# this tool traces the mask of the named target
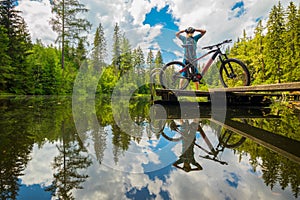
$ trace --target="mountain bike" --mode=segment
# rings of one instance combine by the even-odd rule
[[[210,67],[215,59],[219,58],[221,64],[219,70],[219,75],[221,82],[224,87],[229,87],[246,86],[250,85],[250,74],[248,69],[245,64],[241,61],[237,59],[233,58],[228,58],[227,54],[222,52],[221,48],[224,44],[233,42],[231,40],[226,40],[222,42],[214,45],[203,47],[202,49],[210,50],[202,56],[197,58],[186,64],[182,62],[178,61],[172,61],[163,66],[159,76],[162,87],[168,89],[186,89],[190,82],[191,81],[195,82],[198,81],[200,82],[202,78]],[[211,54],[213,55],[207,62],[203,68],[200,74],[197,74],[194,69],[193,63],[201,59]],[[186,44],[182,46],[186,49]],[[182,74],[185,72],[185,75]]]
[[[229,130],[226,129],[222,130],[218,135],[217,133],[218,139],[218,144],[214,146],[200,125],[198,124],[197,132],[199,132],[201,136],[208,148],[208,149],[201,146],[194,141],[193,140],[193,145],[197,147],[201,150],[207,154],[205,155],[199,155],[199,157],[217,162],[223,165],[226,164],[227,166],[227,162],[221,160],[221,158],[217,156],[226,149],[225,148],[233,149],[238,147],[244,143],[246,139],[246,138],[242,136],[238,136],[233,132]],[[161,133],[162,136],[166,139],[172,142],[178,142],[186,137],[187,137],[185,133],[187,129],[189,129],[192,127],[186,119],[183,123],[179,124],[172,120],[169,124],[169,129],[167,132],[163,131]]]

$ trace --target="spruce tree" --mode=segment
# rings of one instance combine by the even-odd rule
[[[293,2],[290,2],[290,3],[287,10],[286,31],[284,32],[283,37],[285,47],[285,51],[283,51],[284,58],[283,59],[283,68],[284,80],[285,82],[298,81],[300,80],[300,70],[299,72],[300,63],[299,59],[300,57],[299,53],[300,39],[299,40],[300,34],[300,24],[299,22],[300,18],[297,12],[297,9]]]
[[[137,70],[137,71],[139,75],[142,71],[145,63],[144,54],[140,46],[139,45],[137,49],[135,49],[134,53],[135,51],[134,56],[134,65]]]
[[[257,84],[262,83],[265,81],[265,74],[266,68],[265,64],[264,45],[265,38],[263,34],[264,28],[262,24],[262,21],[260,20],[257,25],[254,32],[253,47],[253,52],[250,56],[254,57],[253,58],[253,67],[254,71],[253,78],[253,84]]]
[[[120,64],[119,68],[120,72],[120,77],[131,69],[132,69],[132,62],[133,58],[132,57],[132,53],[131,46],[129,40],[125,37],[124,33],[121,39],[120,50],[121,50],[120,59]]]
[[[119,23],[116,23],[114,28],[113,41],[113,47],[112,51],[113,55],[112,60],[112,65],[117,69],[116,72],[117,75],[120,69],[121,57],[121,37],[120,28],[118,24]]]
[[[78,68],[79,69],[83,61],[85,61],[87,57],[87,53],[84,45],[84,41],[83,39],[79,39],[79,41],[78,45],[76,49],[75,56],[75,62],[76,68]]]
[[[101,23],[100,23],[96,30],[95,36],[94,39],[92,57],[92,62],[93,68],[94,68],[99,71],[101,70],[104,65],[105,67],[105,59],[107,55],[106,42],[106,40],[104,36],[104,31]]]
[[[11,68],[6,66],[11,69],[14,73],[7,77],[6,88],[9,88],[10,92],[19,93],[25,93],[24,82],[23,78],[28,75],[24,71],[26,67],[24,64],[29,51],[32,47],[30,35],[26,24],[24,20],[20,15],[21,12],[15,9],[16,4],[14,0],[4,0],[0,2],[0,26],[5,28],[1,30],[7,35],[8,39],[8,48],[6,53],[10,59],[14,62],[11,62]]]
[[[7,91],[8,88],[6,87],[7,83],[11,78],[13,72],[12,70],[11,63],[11,59],[8,53],[9,45],[9,39],[7,33],[7,32],[4,27],[5,26],[0,25],[0,92],[4,92]]]
[[[157,68],[161,68],[163,64],[163,61],[162,56],[160,50],[159,50],[156,55],[155,58],[155,62],[154,60],[155,64],[156,69]]]
[[[150,70],[150,73],[151,71],[154,67],[154,56],[152,50],[150,49],[147,56],[147,61],[146,62]]]
[[[284,11],[280,2],[279,2],[277,6],[275,5],[272,9],[270,13],[268,22],[267,23],[267,28],[268,32],[266,36],[266,63],[268,66],[266,72],[266,79],[267,83],[280,83],[282,78],[283,72],[282,70],[283,56],[282,52],[285,51],[284,48],[283,34],[285,30],[284,23]]]
[[[78,44],[81,38],[85,40],[87,36],[84,34],[89,31],[91,27],[91,23],[86,19],[80,16],[88,11],[83,4],[82,4],[77,0],[58,0],[53,4],[52,11],[55,15],[50,22],[54,31],[58,33],[58,36],[56,42],[59,42],[61,46],[62,56],[61,60],[62,64],[62,68],[64,69],[65,61],[64,57],[66,52],[65,48],[67,44]]]

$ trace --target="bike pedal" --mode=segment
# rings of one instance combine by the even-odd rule
[[[196,74],[198,75],[194,76],[192,80],[194,81],[192,82],[199,82],[200,83],[201,78],[202,80],[202,75],[200,74]],[[202,84],[202,83],[201,82],[201,84]]]

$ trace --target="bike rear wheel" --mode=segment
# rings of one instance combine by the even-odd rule
[[[246,139],[245,137],[231,131],[227,129],[224,129],[218,139],[221,145],[227,148],[236,148],[243,144],[244,143]]]
[[[168,89],[185,89],[189,85],[190,79],[187,78],[182,75],[179,71],[185,67],[185,64],[181,62],[177,61],[173,61],[168,63],[167,63],[162,69],[160,73],[160,82],[163,88]]]
[[[233,87],[246,86],[250,85],[250,74],[245,64],[241,61],[240,60],[231,58],[232,59],[228,59],[223,62],[220,68],[220,78],[222,83],[224,87]]]

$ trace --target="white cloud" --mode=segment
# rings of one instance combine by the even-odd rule
[[[45,45],[53,44],[57,36],[57,34],[52,30],[50,25],[49,24],[50,18],[52,17],[50,4],[48,0],[42,0],[41,2],[26,0],[20,0],[19,3],[18,9],[22,11],[22,15],[26,22],[29,30],[34,43],[36,39],[41,39]]]
[[[181,29],[191,26],[207,29],[207,34],[199,41],[199,46],[203,46],[222,41],[230,38],[234,40],[242,36],[244,28],[249,36],[253,34],[253,30],[256,25],[257,17],[265,20],[274,4],[278,1],[270,0],[261,1],[257,0],[243,0],[245,13],[239,17],[234,17],[235,13],[230,9],[239,1],[235,0],[222,0],[218,1],[212,0],[203,1],[193,0],[188,1],[180,0],[167,1],[161,0],[153,0],[149,1],[141,0],[83,0],[82,2],[89,10],[87,18],[93,24],[93,28],[90,33],[90,43],[92,43],[96,27],[101,23],[104,28],[105,36],[107,40],[107,44],[108,52],[111,52],[113,32],[114,26],[117,21],[122,29],[130,40],[133,48],[141,47],[146,54],[149,48],[154,46],[160,50],[159,44],[155,41],[155,37],[160,33],[162,26],[158,26],[150,28],[149,25],[143,25],[146,14],[150,12],[152,8],[156,7],[160,9],[168,5],[170,13],[174,18],[178,19],[177,24]],[[23,12],[23,15],[29,27],[33,40],[37,38],[43,39],[44,42],[48,44],[56,38],[56,34],[52,31],[48,22],[51,16],[51,12],[49,0],[43,0],[39,2],[27,0],[21,0],[19,7]],[[286,7],[290,0],[282,0],[282,5]]]
[[[56,145],[56,143],[47,143],[42,146],[42,148],[39,148],[38,145],[34,145],[33,150],[31,154],[32,160],[30,160],[24,172],[24,176],[21,177],[22,180],[22,184],[29,185],[38,184],[43,186],[47,186],[51,185],[53,177],[52,172],[53,174],[51,162],[53,161],[55,156],[58,155],[58,151]]]
[[[195,158],[202,166],[204,170],[200,171],[187,173],[181,170],[174,169],[169,172],[163,171],[156,173],[161,176],[150,176],[140,171],[136,174],[139,165],[144,162],[143,155],[134,158],[129,154],[123,154],[124,158],[120,159],[120,165],[125,166],[132,166],[132,171],[119,171],[125,168],[120,167],[108,166],[104,164],[99,165],[92,155],[93,163],[82,173],[90,176],[82,183],[83,189],[74,190],[73,194],[76,199],[104,199],[127,199],[125,194],[133,189],[140,190],[147,188],[150,195],[155,195],[157,199],[163,199],[161,196],[161,191],[165,191],[170,195],[172,199],[193,199],[197,198],[204,199],[214,199],[219,200],[228,198],[231,199],[290,199],[292,194],[289,187],[283,192],[278,184],[272,190],[266,185],[261,177],[262,172],[260,167],[257,167],[255,174],[251,172],[251,166],[249,163],[250,156],[244,155],[240,161],[239,156],[234,154],[234,150],[226,149],[221,156],[230,164],[224,166],[212,161],[198,158],[199,152],[195,150]],[[47,143],[40,148],[35,144],[32,154],[33,159],[29,162],[25,171],[25,175],[21,177],[23,184],[30,185],[36,184],[49,185],[53,179],[52,175],[51,162],[58,152],[55,144]],[[217,137],[209,126],[205,126],[204,129],[213,144],[218,141]],[[157,141],[151,144],[144,140],[136,146],[141,147],[148,147],[152,145],[157,145]],[[105,156],[111,157],[108,159],[112,160],[112,156],[109,152],[112,146],[110,137]],[[172,150],[178,157],[181,152],[181,145],[176,145]],[[166,156],[170,156],[171,152],[162,155]],[[228,181],[233,181],[233,185],[228,184]],[[162,157],[161,151],[151,153],[159,153]],[[154,157],[149,159],[155,159],[160,155]],[[200,145],[200,140],[196,142]],[[164,179],[160,178],[164,175]]]

